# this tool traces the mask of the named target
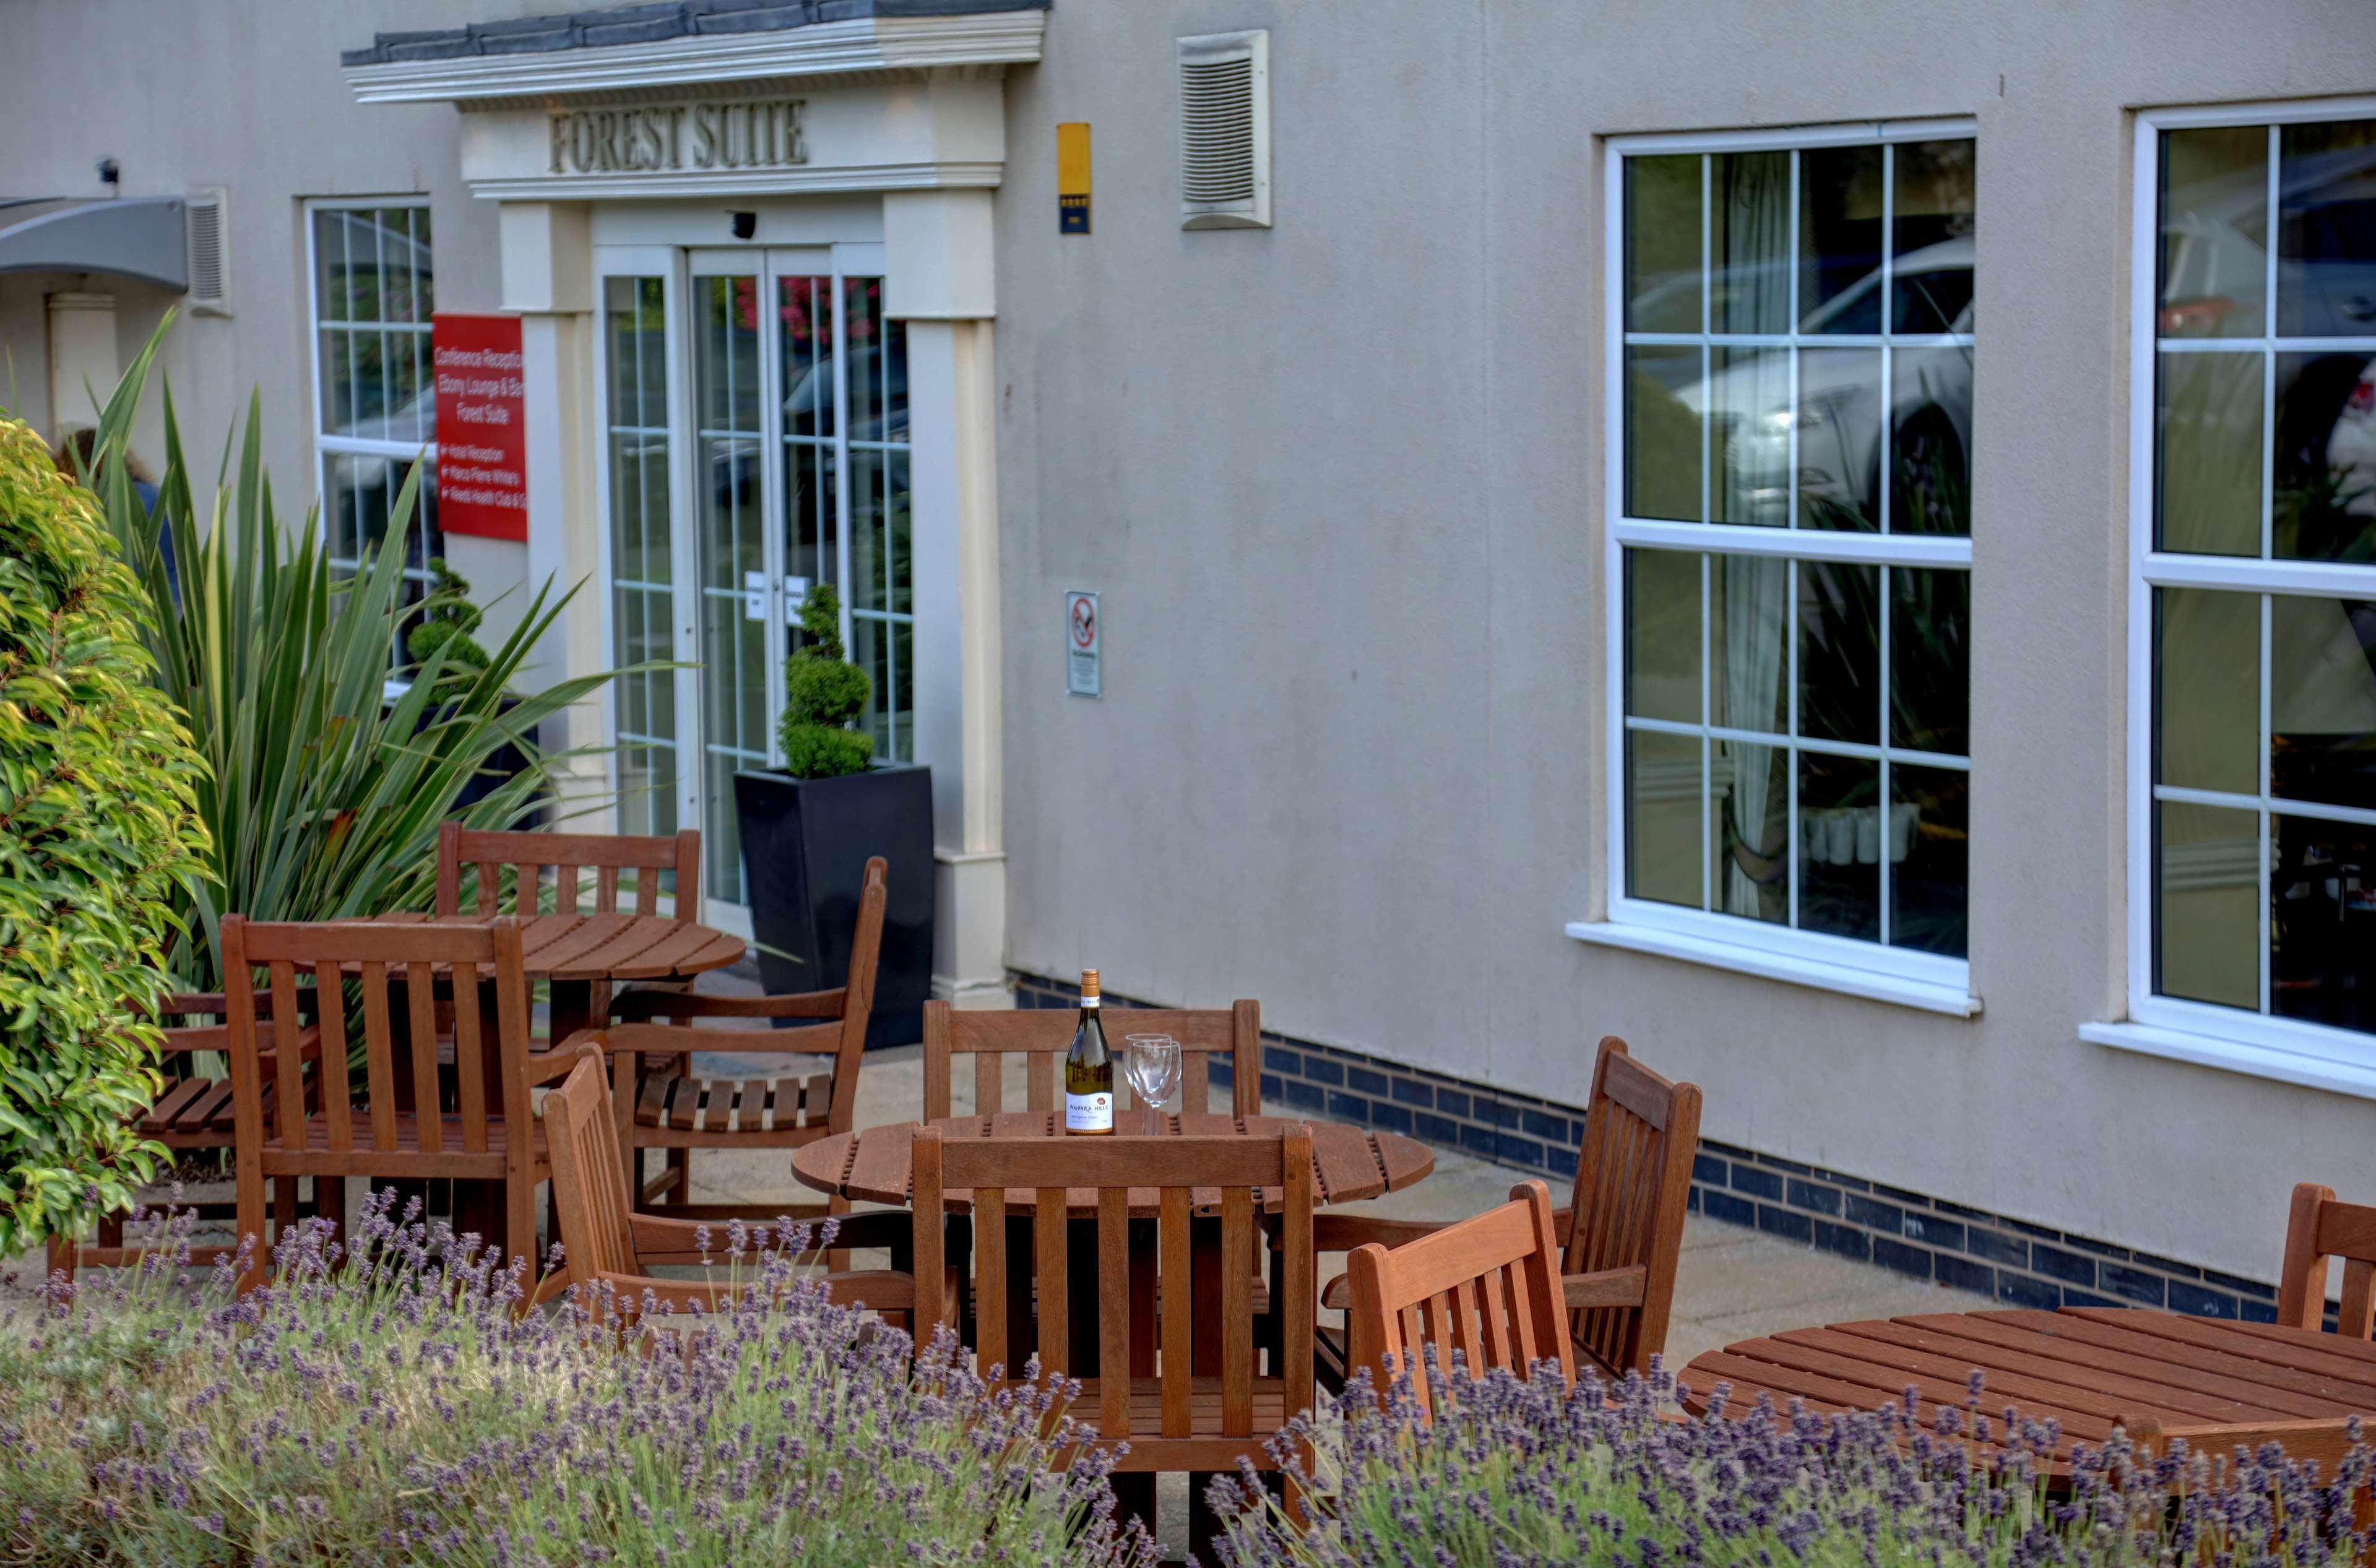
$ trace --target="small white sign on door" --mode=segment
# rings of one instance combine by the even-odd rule
[[[1065,596],[1066,641],[1068,694],[1097,698],[1101,696],[1101,631],[1098,594],[1087,590],[1068,590]]]

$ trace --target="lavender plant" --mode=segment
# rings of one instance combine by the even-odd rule
[[[1520,1564],[1605,1564],[1616,1568],[2320,1568],[2354,1562],[2371,1544],[2355,1526],[2352,1499],[2370,1485],[2372,1453],[2352,1431],[2353,1452],[2331,1478],[2270,1446],[2258,1453],[2143,1455],[2118,1431],[2106,1445],[2076,1448],[2069,1474],[2049,1489],[2047,1461],[2061,1434],[2012,1410],[1984,1414],[1982,1378],[1973,1374],[1966,1405],[1919,1421],[1915,1396],[1870,1415],[1825,1416],[1759,1407],[1696,1420],[1661,1420],[1677,1390],[1671,1375],[1632,1376],[1613,1389],[1588,1377],[1568,1391],[1554,1372],[1523,1382],[1502,1371],[1473,1380],[1456,1361],[1450,1370],[1426,1365],[1434,1420],[1423,1414],[1405,1377],[1381,1399],[1358,1377],[1333,1420],[1291,1425],[1272,1450],[1308,1487],[1309,1526],[1298,1526],[1250,1471],[1213,1482],[1212,1503],[1233,1524],[1219,1550],[1226,1568],[1512,1568]],[[1309,1473],[1297,1460],[1303,1443],[1316,1456]]]
[[[349,1251],[319,1222],[291,1229],[276,1249],[271,1286],[242,1301],[231,1292],[237,1259],[196,1278],[187,1265],[190,1218],[175,1214],[149,1262],[78,1293],[55,1282],[35,1309],[0,1327],[0,1532],[9,1562],[46,1564],[1069,1564],[1149,1568],[1155,1552],[1141,1530],[1116,1522],[1104,1461],[1087,1450],[1051,1472],[1078,1431],[1059,1410],[1066,1391],[992,1394],[969,1373],[945,1333],[914,1366],[907,1336],[827,1299],[793,1260],[824,1241],[790,1227],[730,1229],[719,1264],[748,1293],[720,1314],[648,1313],[629,1331],[621,1301],[576,1290],[558,1313],[519,1313],[529,1270],[379,1197],[365,1206]]]

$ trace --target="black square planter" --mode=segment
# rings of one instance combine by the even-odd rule
[[[769,993],[815,991],[845,984],[866,861],[876,854],[887,861],[887,898],[876,986],[868,1035],[868,1047],[908,1044],[921,1039],[921,1009],[930,995],[935,901],[932,788],[929,767],[896,764],[829,779],[799,779],[775,769],[738,773],[735,783],[746,890],[755,942],[792,956],[791,960],[758,951],[762,979]]]

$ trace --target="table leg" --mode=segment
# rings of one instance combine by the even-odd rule
[[[575,1033],[607,1023],[607,1018],[599,1020],[594,1017],[593,996],[595,986],[591,981],[554,980],[549,981],[548,1016],[551,1046],[557,1048]]]

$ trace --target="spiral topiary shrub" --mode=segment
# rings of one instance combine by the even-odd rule
[[[866,707],[873,695],[872,680],[863,670],[847,660],[839,634],[839,603],[834,589],[821,583],[812,588],[802,602],[802,625],[810,639],[789,657],[786,666],[786,708],[778,729],[787,773],[802,779],[833,778],[862,771],[871,764],[873,738],[849,726]]]
[[[196,868],[207,837],[193,809],[202,764],[177,714],[153,683],[140,627],[150,602],[117,553],[94,497],[59,472],[44,443],[22,422],[0,419],[0,1254],[7,1254],[105,1210],[126,1206],[162,1151],[138,1138],[127,1121],[158,1093],[155,1028],[139,1020],[165,987],[161,966],[183,883]]]

